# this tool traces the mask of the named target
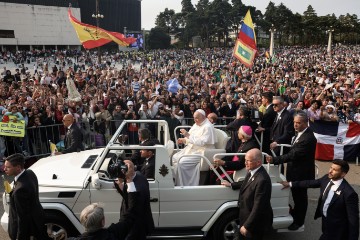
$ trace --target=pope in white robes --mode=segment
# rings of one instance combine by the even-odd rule
[[[195,154],[199,154],[204,155],[204,151],[207,149],[211,149],[215,148],[215,144],[217,140],[214,127],[212,123],[206,118],[206,113],[200,109],[194,112],[194,121],[195,123],[188,132],[184,129],[179,130],[184,137],[178,139],[178,144],[186,144],[186,147],[177,153],[173,155],[172,159],[174,168],[175,178],[175,184],[178,186],[195,186],[199,185],[200,175],[200,157],[180,157],[184,155]]]

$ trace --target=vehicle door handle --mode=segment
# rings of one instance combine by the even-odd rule
[[[154,198],[150,197],[150,202],[158,202],[158,198]]]

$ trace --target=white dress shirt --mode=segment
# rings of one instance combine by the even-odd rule
[[[344,179],[340,179],[335,181],[334,180],[330,180],[335,184],[333,185],[332,185],[326,200],[325,201],[322,211],[323,211],[323,214],[326,218],[327,214],[327,210],[331,201],[333,197],[335,192],[337,192],[337,190],[341,184],[343,180]],[[330,183],[330,181],[327,186],[324,191],[326,191],[326,189]]]

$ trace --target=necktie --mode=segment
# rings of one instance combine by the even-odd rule
[[[331,180],[324,192],[322,198],[322,204],[323,206],[329,194],[329,192],[331,188],[334,184]]]
[[[298,131],[295,135],[291,144],[295,144],[294,143],[297,138],[298,134]]]
[[[244,180],[246,184],[250,179],[251,177],[251,172],[249,170]]]
[[[277,123],[278,122],[280,118],[280,114],[277,114],[277,117],[275,123]]]

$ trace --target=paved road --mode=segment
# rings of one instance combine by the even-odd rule
[[[274,240],[272,239],[281,240],[318,240],[321,233],[321,220],[319,219],[315,221],[313,218],[315,211],[317,203],[317,199],[319,195],[319,189],[310,189],[308,193],[309,193],[309,206],[306,218],[305,225],[305,232],[289,233],[273,233],[267,236],[264,240]],[[351,183],[355,190],[360,196],[360,166],[355,166],[355,164],[351,163],[350,167],[350,171],[345,178]],[[319,169],[319,176],[323,176],[328,171],[330,164],[329,162],[317,162]],[[6,232],[0,227],[0,240],[10,240],[8,237]],[[4,184],[0,184],[0,189],[1,197],[4,190],[3,185]],[[4,210],[2,204],[0,204],[0,215],[2,215]]]

